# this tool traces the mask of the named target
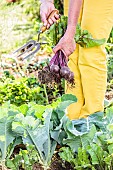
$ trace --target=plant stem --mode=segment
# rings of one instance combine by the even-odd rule
[[[43,154],[37,145],[35,141],[32,136],[32,134],[30,130],[26,128],[26,130],[30,137],[36,148],[39,154],[41,162],[39,163],[43,163],[44,161]]]
[[[46,99],[46,104],[49,104],[49,101],[47,93],[46,86],[47,85],[43,84],[44,91]]]

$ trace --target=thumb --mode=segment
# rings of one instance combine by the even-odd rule
[[[61,50],[61,47],[58,45],[53,48],[53,52],[55,53],[60,50]]]
[[[41,15],[41,19],[45,27],[46,25],[47,27],[47,18],[45,13],[42,13]]]

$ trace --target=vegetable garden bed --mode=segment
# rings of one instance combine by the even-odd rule
[[[108,99],[105,103],[105,108],[104,113],[100,112],[95,113],[87,117],[87,119],[82,119],[70,121],[66,115],[66,110],[69,105],[77,101],[76,96],[69,94],[64,94],[64,90],[65,86],[64,79],[70,79],[61,74],[61,67],[67,66],[66,61],[62,61],[55,57],[50,61],[51,52],[53,48],[49,47],[55,45],[65,31],[67,18],[63,16],[61,18],[62,21],[52,27],[50,31],[41,38],[51,43],[49,44],[51,45],[41,49],[35,59],[30,61],[29,60],[24,62],[14,56],[3,54],[1,58],[0,77],[0,163],[0,170],[75,170],[113,170],[113,93],[113,57],[112,32],[107,44],[106,43],[106,48],[108,55],[108,81],[106,97]],[[23,7],[27,7],[24,12],[28,15],[23,17],[27,18],[32,19],[30,24],[25,23],[25,28],[27,27],[27,31],[20,25],[15,25],[16,31],[21,30],[20,34],[24,37],[24,41],[16,45],[22,45],[26,38],[32,35],[32,38],[37,39],[32,32],[36,32],[40,24],[33,16],[39,15],[36,8],[38,1],[30,0],[26,2],[23,0],[23,6],[17,2],[17,7],[19,11],[23,11]],[[94,40],[91,34],[86,30],[82,30],[78,23],[75,39],[76,42],[84,48],[87,48],[103,44],[106,40]],[[51,67],[57,64],[57,73],[61,76],[60,82],[54,83],[50,85],[45,82],[41,84],[38,78],[38,71],[41,71],[48,66],[49,62],[49,69],[48,73],[56,71]],[[16,3],[5,7],[8,9],[12,9],[11,15],[16,6]],[[39,60],[41,54],[41,58],[47,56],[48,60]],[[11,34],[12,40],[16,39]],[[4,51],[8,53],[11,49],[7,48],[8,52]],[[31,32],[28,34],[29,27]],[[7,13],[4,6],[5,14]],[[20,19],[18,23],[21,23]],[[33,25],[30,28],[29,25]]]
[[[75,96],[67,94],[60,97],[57,101],[45,106],[31,103],[25,104],[19,106],[13,105],[7,102],[0,106],[0,112],[5,114],[0,114],[0,146],[2,159],[1,161],[3,166],[4,162],[7,167],[13,170],[23,170],[42,169],[47,170],[45,169],[57,170],[61,168],[61,170],[71,170],[75,169],[80,170],[84,169],[89,170],[94,170],[107,169],[112,168],[113,161],[112,154],[113,143],[112,140],[113,136],[112,129],[112,116],[113,106],[107,103],[105,111],[106,116],[100,112],[91,115],[86,119],[82,119],[71,121],[68,119],[65,112],[68,105],[72,103],[77,101]]]

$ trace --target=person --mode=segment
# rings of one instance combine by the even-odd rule
[[[88,30],[92,35],[96,39],[100,39],[105,38],[107,42],[107,40],[113,25],[113,0],[74,0],[70,0],[70,3],[68,0],[64,0],[64,11],[66,16],[68,13],[68,20],[67,29],[64,35],[60,40],[58,44],[54,47],[53,51],[56,53],[58,50],[62,50],[67,58],[69,57],[68,67],[74,72],[75,80],[75,88],[66,87],[66,93],[70,93],[75,95],[78,99],[76,103],[71,104],[68,109],[67,116],[72,120],[76,119],[85,118],[91,114],[98,112],[103,111],[104,107],[104,99],[106,90],[107,80],[107,68],[106,61],[105,44],[97,47],[85,48],[81,47],[75,43],[74,38],[76,31],[76,26],[78,21],[80,23],[83,30]],[[51,11],[55,9],[53,0],[41,0],[40,13],[42,21],[48,29],[52,24],[56,22],[59,17],[56,13],[47,23],[47,18]]]

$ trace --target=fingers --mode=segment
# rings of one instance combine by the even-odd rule
[[[47,18],[45,14],[43,12],[41,15],[41,19],[45,27],[46,25],[48,30],[49,29],[51,25],[52,25],[58,21],[59,18],[56,14],[57,17],[54,16],[52,17],[48,20],[45,18]]]
[[[67,61],[68,59],[68,57],[72,54],[75,49],[75,48],[72,49],[67,47],[65,44],[62,44],[58,43],[53,49],[54,54],[55,53],[60,50],[62,50],[62,51],[66,57]]]
[[[58,45],[53,48],[53,52],[55,53],[60,50],[61,50],[61,46]]]
[[[57,20],[60,18],[60,15],[55,13],[54,16]]]
[[[57,19],[54,17],[50,18],[52,19],[48,19],[50,20],[49,22],[49,24],[51,20],[52,21],[52,24],[57,22]]]
[[[47,26],[48,23],[46,18],[47,18],[45,13],[41,12],[43,13],[40,13],[42,23],[43,21],[44,26]]]
[[[47,29],[49,29],[51,25],[55,24],[54,23],[54,22],[51,17],[48,21],[47,25]]]
[[[57,20],[53,17],[48,20],[47,28],[48,30],[50,26],[57,22]]]
[[[59,45],[57,45],[57,46],[53,48],[53,52],[55,53],[60,50],[63,52],[67,60],[68,60],[68,58],[71,53],[71,52],[67,50],[64,48],[63,48]]]
[[[47,26],[47,29],[49,29],[49,27],[58,21],[60,17],[59,15],[55,13],[54,16],[53,16],[50,18],[49,18]]]

